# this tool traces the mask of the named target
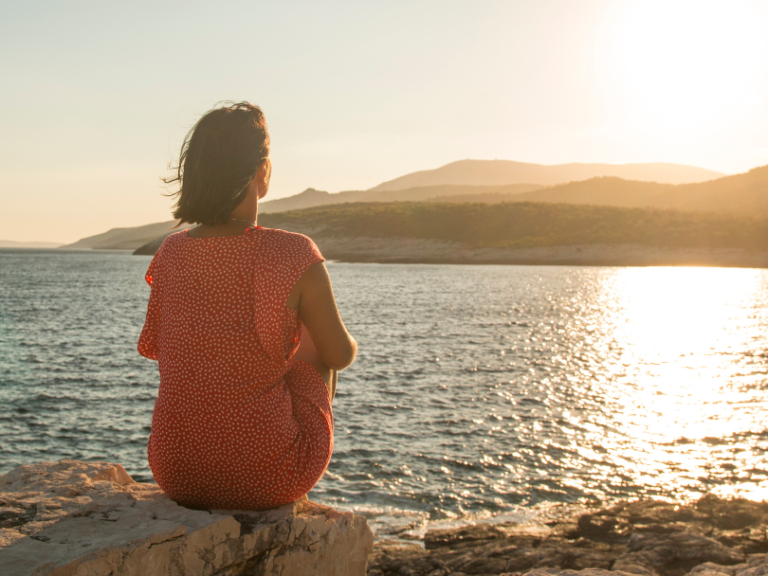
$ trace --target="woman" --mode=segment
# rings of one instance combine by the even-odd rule
[[[330,403],[335,392],[336,372],[352,364],[358,347],[340,318],[323,258],[313,241],[302,235],[256,226],[258,202],[268,191],[271,170],[267,124],[259,107],[244,102],[208,111],[185,138],[175,179],[180,185],[174,216],[181,221],[200,225],[168,236],[156,254],[145,276],[151,288],[146,320],[137,348],[142,355],[159,361],[160,383],[148,446],[149,463],[157,483],[175,502],[194,508],[263,510],[297,500],[315,485],[328,466],[333,444],[333,417]]]

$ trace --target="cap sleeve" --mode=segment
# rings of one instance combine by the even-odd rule
[[[160,252],[158,250],[153,257],[147,270],[145,274],[145,280],[151,287],[152,285],[159,268]]]
[[[161,316],[161,283],[160,279],[161,275],[163,256],[163,247],[161,247],[154,256],[145,274],[145,280],[150,285],[151,289],[144,326],[143,326],[137,346],[139,354],[153,360],[158,360],[158,334],[160,326]]]
[[[278,233],[262,242],[260,253],[262,261],[256,266],[254,286],[254,304],[255,321],[260,342],[269,356],[282,366],[286,362],[284,344],[285,333],[283,327],[287,300],[296,283],[308,268],[324,259],[316,244],[306,236],[274,230]]]

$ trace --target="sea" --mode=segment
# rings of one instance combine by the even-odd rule
[[[768,270],[728,268],[353,264],[329,262],[328,267],[343,320],[360,345],[356,362],[340,376],[335,402],[335,449],[328,471],[309,496],[316,501],[367,515],[380,537],[423,532],[429,526],[528,518],[537,511],[560,505],[595,505],[638,496],[689,501],[707,493],[768,499]],[[143,277],[150,260],[127,252],[0,249],[0,474],[22,464],[71,458],[120,462],[137,481],[153,481],[145,457],[158,382],[157,365],[135,352],[149,291]]]

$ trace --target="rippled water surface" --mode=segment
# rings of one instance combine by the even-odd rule
[[[329,265],[342,315],[361,346],[357,362],[342,375],[335,404],[336,446],[330,469],[310,496],[319,501],[377,514],[438,520],[503,514],[542,503],[611,499],[642,494],[689,498],[711,490],[762,498],[768,495],[766,404],[768,397],[768,271],[751,269],[397,265],[333,264]],[[133,476],[149,480],[145,450],[158,378],[155,364],[134,352],[149,293],[142,276],[150,259],[125,253],[0,250],[0,472],[22,463],[69,458],[121,461]]]

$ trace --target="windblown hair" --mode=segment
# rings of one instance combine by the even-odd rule
[[[262,163],[268,158],[270,141],[265,116],[260,108],[247,102],[232,103],[227,102],[225,106],[213,109],[203,115],[186,136],[182,145],[176,175],[163,181],[167,184],[179,182],[179,190],[173,193],[177,198],[173,216],[183,222],[210,225],[223,224],[228,221],[232,212],[244,198],[248,187]]]

